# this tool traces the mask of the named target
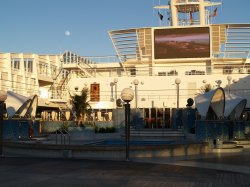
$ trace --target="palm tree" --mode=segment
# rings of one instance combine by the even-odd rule
[[[88,102],[88,90],[85,89],[81,91],[81,95],[76,95],[72,97],[73,110],[74,110],[78,121],[82,121],[84,120],[87,113],[91,107],[89,103]]]
[[[201,95],[212,90],[214,88],[210,85],[212,84],[206,84],[200,88],[199,91],[198,95]]]

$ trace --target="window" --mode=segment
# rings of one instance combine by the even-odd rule
[[[178,72],[176,70],[172,70],[168,72],[168,76],[178,76]]]
[[[11,65],[12,69],[14,69],[19,70],[20,68],[20,59],[11,59]]]
[[[196,70],[192,70],[191,71],[187,71],[186,70],[185,75],[205,75],[205,71]]]
[[[52,76],[56,76],[57,74],[57,66],[53,65],[50,66],[51,70],[51,74]]]
[[[33,59],[24,59],[24,68],[26,72],[33,72]]]
[[[233,67],[229,66],[223,66],[223,74],[232,74],[233,70]]]
[[[136,76],[136,68],[134,67],[130,69],[130,75],[132,76]]]
[[[45,63],[40,62],[38,68],[38,73],[42,75],[47,75],[48,73],[48,65]]]
[[[158,76],[166,76],[166,72],[158,72]]]

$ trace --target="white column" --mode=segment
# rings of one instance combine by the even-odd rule
[[[171,3],[170,7],[171,5],[171,12],[172,18],[171,16],[172,22],[172,26],[178,26],[178,11],[175,5],[176,4],[176,0],[172,0]]]
[[[200,24],[201,26],[205,26],[205,16],[206,18],[205,13],[206,15],[205,9],[204,0],[200,0],[199,10],[200,12]]]

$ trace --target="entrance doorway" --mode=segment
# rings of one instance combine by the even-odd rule
[[[169,108],[145,108],[144,110],[145,128],[146,128],[155,129],[153,128],[160,129],[166,129],[171,128],[171,109]]]

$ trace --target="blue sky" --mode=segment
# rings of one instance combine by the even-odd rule
[[[115,53],[110,39],[108,35],[108,30],[114,30],[139,27],[159,26],[159,19],[156,11],[152,10],[153,5],[158,5],[159,0],[0,0],[0,5],[1,9],[0,14],[0,52],[19,52],[45,54],[58,54],[67,50],[73,51],[83,56],[91,56],[114,55]],[[250,0],[223,0],[223,8],[218,8],[218,13],[213,23],[250,23],[250,13],[249,9],[250,5]],[[168,0],[160,0],[161,4],[167,4]],[[65,31],[69,31],[70,35],[65,35]]]

